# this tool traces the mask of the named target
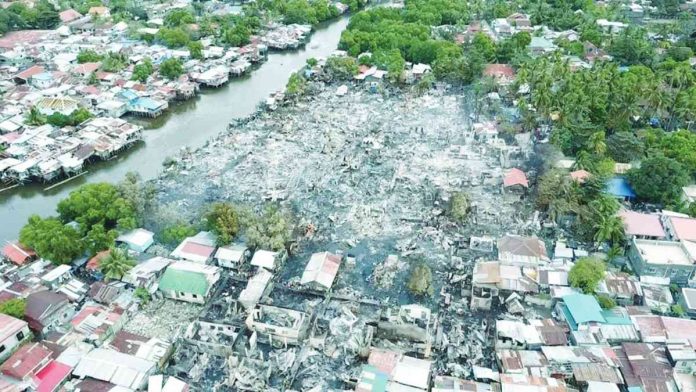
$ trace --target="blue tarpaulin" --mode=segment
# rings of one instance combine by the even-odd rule
[[[605,191],[613,196],[626,199],[630,199],[635,198],[636,194],[630,185],[625,178],[621,177],[615,177],[607,181]]]

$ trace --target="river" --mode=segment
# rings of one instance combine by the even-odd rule
[[[267,98],[269,94],[284,87],[291,73],[303,66],[310,57],[326,57],[336,49],[341,33],[348,24],[348,16],[318,28],[313,34],[305,47],[297,51],[270,53],[266,62],[246,76],[236,79],[219,89],[204,89],[197,99],[173,105],[167,113],[159,118],[145,122],[141,120],[134,120],[145,127],[144,142],[121,154],[114,160],[86,165],[87,174],[48,191],[44,191],[45,184],[32,184],[0,193],[0,243],[17,238],[19,231],[31,214],[38,214],[42,216],[54,215],[57,202],[68,195],[70,191],[86,183],[99,182],[119,182],[129,171],[138,172],[145,180],[155,178],[161,170],[164,159],[173,156],[183,147],[197,148],[224,130],[231,120],[251,115],[256,109],[258,104]]]

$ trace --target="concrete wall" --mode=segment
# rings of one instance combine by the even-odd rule
[[[15,350],[22,342],[27,340],[31,337],[31,333],[27,325],[22,330],[11,336],[2,342],[0,342],[0,347],[4,348],[0,355],[0,363],[6,360]],[[21,334],[22,336],[17,336]]]

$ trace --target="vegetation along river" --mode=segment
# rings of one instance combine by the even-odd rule
[[[207,140],[221,132],[232,119],[245,117],[253,113],[259,104],[271,93],[284,87],[291,73],[303,66],[307,59],[314,57],[326,57],[336,49],[341,34],[349,20],[345,17],[320,27],[314,33],[305,47],[299,50],[269,54],[268,61],[246,76],[231,80],[229,84],[219,89],[204,89],[197,99],[173,105],[167,113],[156,119],[141,123],[145,128],[144,141],[110,161],[93,163],[86,166],[87,174],[47,191],[45,184],[31,184],[0,193],[0,242],[17,238],[19,231],[32,213],[44,216],[55,214],[56,203],[82,184],[101,181],[118,182],[130,171],[137,172],[146,180],[156,177],[162,169],[162,162],[168,157],[173,156],[183,147],[197,148],[205,144]]]

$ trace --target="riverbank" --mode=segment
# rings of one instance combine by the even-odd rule
[[[284,87],[290,74],[304,65],[309,58],[326,57],[335,50],[341,34],[348,22],[348,16],[337,21],[318,27],[305,46],[297,51],[270,53],[267,61],[251,74],[233,80],[220,89],[206,89],[197,99],[174,105],[169,112],[154,120],[139,120],[135,122],[146,127],[143,136],[144,142],[119,155],[116,159],[91,165],[86,175],[49,191],[44,191],[42,185],[31,185],[0,193],[0,220],[4,223],[0,229],[0,241],[13,240],[30,215],[35,214],[45,216],[54,214],[56,203],[70,192],[85,183],[104,181],[115,182],[121,180],[130,171],[138,172],[144,179],[152,179],[162,170],[161,163],[167,158],[175,155],[184,147],[196,149],[221,132],[232,119],[246,117],[255,111],[258,105],[271,93]]]

